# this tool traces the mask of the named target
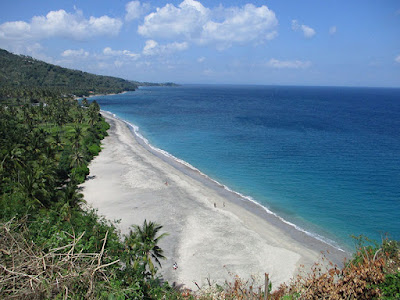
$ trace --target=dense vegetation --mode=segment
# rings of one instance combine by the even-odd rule
[[[104,137],[109,126],[99,114],[99,107],[95,101],[82,106],[75,100],[54,99],[38,105],[25,104],[21,106],[0,106],[0,220],[1,224],[0,243],[0,298],[51,298],[55,297],[86,298],[116,297],[122,299],[155,298],[170,291],[157,276],[157,269],[163,256],[162,251],[156,244],[163,235],[159,235],[161,226],[147,221],[141,226],[135,226],[123,244],[114,226],[105,220],[97,216],[94,210],[83,210],[80,206],[84,201],[77,185],[83,182],[89,173],[87,164],[100,150],[100,140]]]
[[[67,69],[40,61],[28,56],[18,55],[12,54],[5,50],[0,49],[0,99],[17,98],[37,100],[49,95],[73,94],[79,96],[94,94],[113,93],[119,93],[125,91],[132,91],[137,88],[137,84],[123,79],[107,76],[100,76],[76,70]]]

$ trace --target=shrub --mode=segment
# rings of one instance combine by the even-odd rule
[[[382,293],[382,299],[388,300],[395,299],[400,299],[400,272],[398,272],[394,274],[387,274],[385,277],[385,281],[381,284],[378,286]]]
[[[72,169],[71,173],[72,175],[73,180],[77,183],[83,183],[85,180],[87,175],[89,175],[89,168],[85,165],[81,165],[83,166],[78,166]]]
[[[101,149],[101,147],[97,144],[91,144],[88,148],[87,150],[91,156],[92,157],[96,156],[100,153]]]
[[[400,288],[399,265],[399,246],[398,242],[385,239],[380,246],[375,243],[364,246],[363,242],[366,238],[359,238],[359,247],[352,260],[345,264],[345,266],[341,269],[331,263],[318,263],[313,266],[311,273],[304,275],[300,275],[292,282],[289,285],[283,284],[276,293],[276,295],[285,296],[293,296],[294,299],[377,299],[383,297],[383,299],[398,299]],[[325,270],[323,266],[328,266]]]

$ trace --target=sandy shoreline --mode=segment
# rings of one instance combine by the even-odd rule
[[[167,281],[181,283],[190,288],[196,289],[195,281],[201,286],[207,283],[207,278],[212,282],[222,283],[226,280],[232,280],[232,276],[237,274],[243,278],[248,278],[252,275],[261,279],[264,273],[269,273],[274,287],[294,276],[301,264],[309,267],[321,257],[321,251],[329,251],[329,258],[336,263],[342,263],[345,253],[299,231],[270,214],[257,205],[231,192],[192,169],[154,151],[134,137],[127,124],[103,112],[110,125],[109,136],[104,139],[102,152],[89,165],[91,178],[82,185],[84,197],[89,205],[98,209],[99,213],[111,220],[120,220],[118,226],[123,234],[128,232],[131,224],[143,224],[144,219],[163,225],[163,231],[170,234],[159,243],[168,260],[162,261],[161,273]],[[172,268],[174,261],[179,265],[177,271]]]

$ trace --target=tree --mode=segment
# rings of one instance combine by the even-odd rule
[[[147,275],[151,275],[153,278],[156,273],[156,268],[152,260],[153,260],[161,267],[160,259],[165,259],[163,254],[163,250],[157,245],[160,239],[167,235],[167,233],[164,233],[158,236],[157,236],[162,226],[156,223],[149,221],[145,220],[141,228],[139,225],[132,226],[134,230],[129,233],[125,240],[125,244],[130,255],[130,264],[134,264],[135,266],[142,265],[144,274]],[[148,268],[150,274],[148,274],[146,270]]]
[[[19,183],[22,191],[24,192],[28,201],[27,204],[29,206],[35,207],[38,203],[40,207],[47,207],[49,203],[48,204],[49,196],[49,192],[46,188],[46,177],[44,172],[37,164],[33,164],[33,166],[30,166],[25,169],[25,172],[21,173],[21,179]]]
[[[82,151],[78,148],[74,148],[74,150],[71,157],[71,167],[78,167],[82,166],[85,162],[85,157]]]
[[[72,148],[77,149],[81,148],[80,147],[80,143],[81,139],[83,136],[83,132],[82,127],[81,127],[77,125],[74,128],[74,132],[70,139],[72,143]]]
[[[89,125],[93,126],[92,127],[99,121],[100,117],[100,107],[96,101],[94,100],[90,105],[88,109],[89,121]]]
[[[17,144],[14,148],[10,150],[10,152],[5,155],[0,164],[0,169],[2,172],[5,168],[5,164],[7,166],[8,164],[8,168],[6,168],[9,173],[10,178],[13,178],[14,180],[19,182],[19,175],[20,171],[24,166],[25,165],[24,158],[24,150],[21,145]]]

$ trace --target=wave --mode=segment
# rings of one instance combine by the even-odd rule
[[[109,111],[101,110],[103,112],[107,113],[111,115],[115,118],[125,123],[131,130],[135,137],[139,139],[143,143],[152,150],[159,154],[164,156],[188,168],[197,173],[206,179],[216,184],[224,189],[229,192],[237,196],[244,201],[249,201],[256,205],[264,211],[280,220],[282,222],[305,234],[322,242],[340,251],[347,252],[336,243],[332,240],[321,235],[307,230],[285,219],[261,204],[254,199],[250,196],[247,196],[240,193],[231,189],[227,186],[210,177],[206,174],[202,172],[197,168],[185,161],[176,157],[168,152],[162,149],[156,147],[151,144],[139,131],[139,126],[131,123],[130,122],[118,117],[117,115]]]

